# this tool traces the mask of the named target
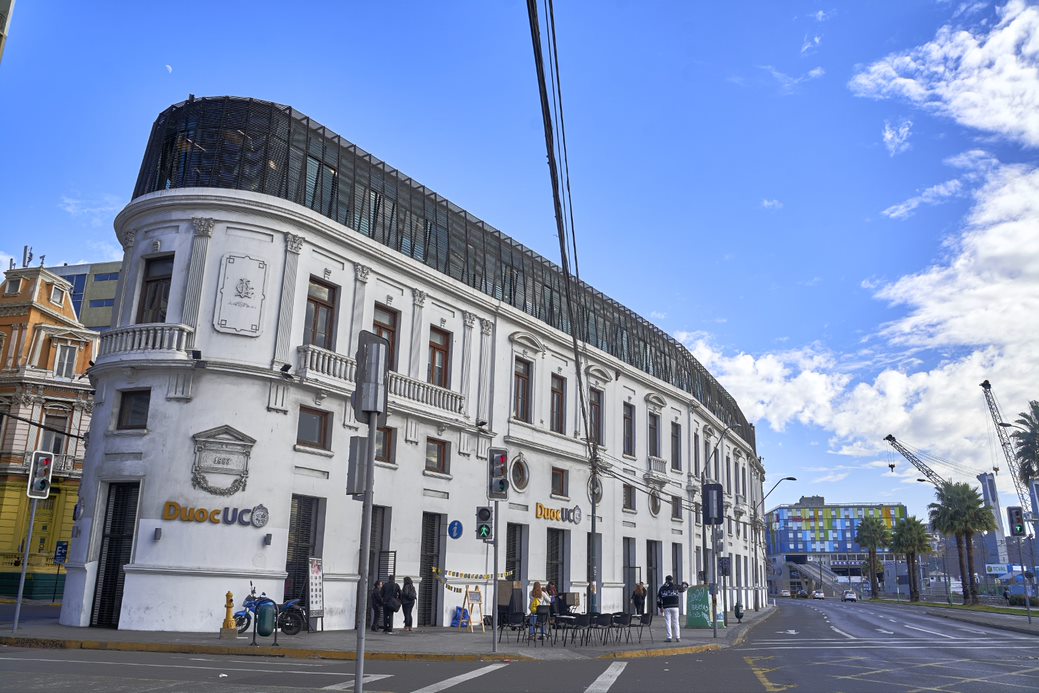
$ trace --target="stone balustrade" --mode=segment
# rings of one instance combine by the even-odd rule
[[[191,327],[179,324],[152,323],[133,325],[113,329],[101,334],[99,358],[109,356],[132,353],[166,351],[185,352],[190,348],[193,331]]]

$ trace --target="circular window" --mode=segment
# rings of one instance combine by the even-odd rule
[[[649,507],[651,514],[655,516],[659,514],[661,507],[661,502],[660,498],[658,494],[654,492],[650,495],[649,502]]]
[[[603,485],[601,479],[594,477],[589,477],[587,485],[587,491],[589,499],[598,504],[602,502],[603,496]]]
[[[519,491],[525,490],[529,481],[529,471],[527,465],[522,457],[518,457],[514,461],[512,466],[511,475],[512,486]]]

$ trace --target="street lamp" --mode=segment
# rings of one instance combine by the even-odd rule
[[[764,506],[765,501],[770,494],[775,490],[778,485],[784,481],[797,481],[796,477],[790,476],[780,478],[762,498],[759,504],[760,508],[759,514],[762,520],[762,525],[764,528],[764,521],[765,517]],[[768,563],[767,557],[768,555],[768,550],[765,544],[763,535],[762,540],[762,546],[765,556],[764,556],[766,566]]]
[[[710,570],[708,570],[707,555],[708,548],[707,535],[707,523],[704,522],[702,533],[705,576],[711,585],[712,611],[712,628],[717,638],[717,602],[716,571],[717,559],[716,552],[712,550],[712,557],[710,563]],[[708,471],[711,461],[717,454],[720,446],[729,430],[742,427],[740,424],[727,424],[714,447],[710,456],[706,458],[701,480],[701,496],[708,477]],[[727,611],[727,593],[723,593],[725,613]],[[713,531],[711,536],[717,536]]]

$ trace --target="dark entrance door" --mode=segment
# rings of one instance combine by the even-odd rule
[[[420,564],[420,580],[418,605],[418,626],[432,626],[439,625],[442,608],[441,603],[442,591],[438,582],[432,571],[433,567],[443,569],[442,552],[442,539],[444,535],[444,515],[432,513],[423,513],[421,537]]]
[[[123,568],[131,559],[139,493],[139,483],[114,483],[109,485],[108,494],[103,524],[95,592],[91,617],[91,626],[118,628],[124,582]]]
[[[319,499],[315,497],[293,495],[291,501],[286,564],[287,575],[284,587],[284,600],[301,597],[306,599],[308,595],[308,557],[318,557],[317,540]]]

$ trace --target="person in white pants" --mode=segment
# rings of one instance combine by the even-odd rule
[[[679,622],[680,616],[680,594],[687,589],[688,583],[684,582],[679,586],[674,583],[673,576],[668,575],[657,593],[657,606],[662,612],[664,616],[666,638],[666,642],[676,641],[680,643],[681,635]]]

